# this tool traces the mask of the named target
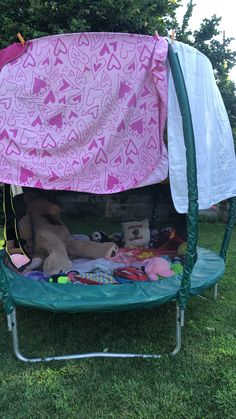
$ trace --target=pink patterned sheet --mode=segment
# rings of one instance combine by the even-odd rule
[[[176,256],[176,250],[170,250],[163,248],[152,249],[141,247],[137,247],[133,248],[119,248],[118,251],[117,255],[111,258],[106,258],[114,262],[119,263],[123,263],[128,266],[133,264],[142,266],[144,263],[155,257],[168,256],[171,258]]]
[[[163,142],[163,134],[167,110],[167,41],[160,37],[112,33],[80,33],[46,37],[29,41],[26,48],[20,49],[19,44],[15,44],[15,53],[9,58],[9,50],[0,50],[0,61],[2,68],[0,75],[0,181],[11,184],[48,189],[61,189],[105,194],[117,192],[159,182],[167,177],[168,165],[167,152]]]

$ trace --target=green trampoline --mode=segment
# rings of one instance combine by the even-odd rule
[[[171,301],[176,301],[176,343],[171,355],[177,354],[181,348],[181,329],[184,325],[184,315],[187,303],[189,297],[200,294],[207,289],[214,287],[215,298],[217,294],[217,283],[224,276],[226,255],[234,222],[236,211],[236,201],[234,197],[229,199],[229,214],[220,254],[197,246],[198,230],[198,195],[196,161],[194,135],[188,98],[183,76],[178,58],[174,52],[171,44],[168,43],[168,58],[175,86],[182,118],[187,165],[188,202],[188,230],[187,249],[185,257],[183,274],[174,276],[162,281],[139,283],[123,284],[118,286],[108,285],[99,287],[67,285],[29,281],[24,276],[9,268],[5,251],[0,252],[0,287],[3,303],[8,320],[8,325],[13,337],[13,345],[15,354],[21,361],[33,362],[94,357],[127,357],[160,358],[161,354],[148,354],[99,352],[82,354],[62,355],[43,358],[27,358],[22,355],[19,349],[16,314],[16,307],[21,306],[59,312],[82,312],[97,311],[102,312],[139,309],[144,308],[153,308]]]
[[[23,276],[14,272],[9,270],[4,261],[5,252],[2,252],[1,264],[3,272],[7,278],[14,305],[16,305],[60,312],[81,312],[100,311],[104,312],[109,311],[127,310],[156,307],[169,301],[176,300],[181,284],[181,275],[171,277],[161,281],[125,284],[100,286],[96,287],[92,286],[77,286],[73,284],[59,284],[44,282],[31,281]],[[191,276],[191,283],[189,295],[196,295],[211,287],[216,284],[223,275],[225,270],[224,260],[214,252],[201,248],[197,248],[198,259],[194,266]]]

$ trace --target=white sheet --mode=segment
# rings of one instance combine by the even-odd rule
[[[227,113],[221,96],[215,81],[213,70],[209,59],[193,47],[176,41],[173,45],[174,51],[178,53],[179,58],[185,81],[190,104],[195,138],[197,161],[197,171],[199,199],[199,209],[205,209],[223,200],[236,195],[236,161],[232,134]],[[186,172],[186,159],[183,135],[182,120],[171,73],[169,77],[168,102],[168,138],[169,172],[172,196],[176,210],[180,213],[188,213],[188,202]]]

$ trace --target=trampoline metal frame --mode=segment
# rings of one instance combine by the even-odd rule
[[[19,347],[18,328],[17,324],[16,307],[14,309],[11,313],[7,315],[7,319],[8,329],[12,334],[13,346],[14,353],[17,358],[18,359],[24,362],[33,363],[42,362],[57,361],[74,359],[93,358],[99,358],[97,357],[106,358],[160,358],[167,355],[174,356],[180,352],[181,346],[182,328],[184,325],[184,310],[180,308],[178,304],[176,306],[176,342],[175,347],[173,351],[167,354],[150,354],[128,353],[97,352],[78,354],[61,355],[57,356],[52,356],[41,358],[28,358],[21,354]]]

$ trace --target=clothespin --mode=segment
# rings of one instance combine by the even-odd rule
[[[154,36],[158,39],[159,37],[158,31],[156,29],[155,32]]]
[[[171,41],[173,45],[175,38],[175,30],[172,30],[171,35]]]
[[[25,42],[26,43],[24,39],[20,33],[17,33],[17,36],[22,46],[25,46]]]

